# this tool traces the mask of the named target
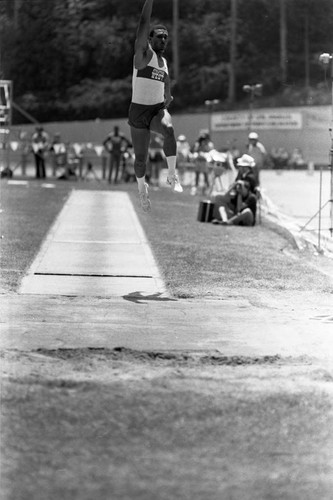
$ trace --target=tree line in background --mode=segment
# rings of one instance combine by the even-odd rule
[[[333,14],[333,0],[154,0],[153,21],[166,23],[172,37],[175,15],[174,9],[177,4],[177,54],[171,41],[166,56],[174,79],[174,62],[177,55],[177,80],[173,81],[173,111],[191,111],[203,108],[205,100],[220,99],[217,109],[234,109],[246,106],[247,98],[242,89],[245,84],[263,83],[263,95],[260,99],[260,105],[277,106],[330,103],[330,76],[319,63],[319,55],[323,52],[332,52]],[[0,0],[1,79],[14,80],[14,101],[40,121],[117,118],[126,116],[130,100],[133,51],[137,25],[144,0]],[[235,74],[234,92],[230,92],[230,70]],[[231,64],[231,43],[234,39],[234,51]],[[22,116],[14,115],[14,121],[22,121]]]

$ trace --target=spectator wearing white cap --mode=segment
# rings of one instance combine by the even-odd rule
[[[256,189],[258,186],[257,178],[254,170],[256,165],[254,159],[249,154],[245,154],[236,160],[236,164],[238,171],[235,181],[236,182],[240,180],[247,180],[250,185],[250,190],[255,193]]]
[[[265,148],[263,144],[259,140],[259,135],[255,132],[251,132],[248,136],[248,142],[247,151],[249,155],[253,158],[255,162],[255,166],[253,167],[253,171],[256,178],[257,185],[261,184],[260,183],[260,170],[264,167],[267,157],[267,153]]]
[[[255,224],[256,212],[256,199],[255,190],[257,185],[253,174],[253,170],[255,163],[251,156],[245,154],[237,160],[238,173],[235,180],[224,194],[219,194],[214,197],[213,224],[224,223],[235,225],[242,225],[251,226]]]

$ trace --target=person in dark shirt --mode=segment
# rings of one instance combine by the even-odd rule
[[[246,154],[239,158],[238,157],[237,164],[238,172],[234,182],[231,184],[226,192],[222,194],[217,194],[214,199],[213,222],[216,224],[221,223],[225,223],[234,216],[237,211],[236,206],[240,187],[244,183],[249,189],[249,193],[254,194],[250,198],[250,203],[253,209],[254,218],[253,223],[255,223],[257,193],[258,187],[253,170],[255,163],[252,157]]]
[[[45,156],[48,146],[49,139],[48,135],[44,130],[42,126],[37,126],[35,132],[32,136],[32,148],[35,159],[36,171],[36,178],[45,178],[46,176],[45,160]]]
[[[256,211],[257,199],[254,193],[251,192],[249,181],[245,180],[246,181],[238,180],[235,185],[235,195],[231,195],[230,194],[216,196],[214,210],[214,217],[212,221],[213,224],[249,226],[254,226],[256,219]]]
[[[114,180],[114,184],[116,184],[118,180],[119,171],[121,163],[122,156],[127,147],[131,145],[129,140],[119,131],[119,127],[115,125],[113,133],[110,133],[104,141],[103,144],[106,150],[109,152],[110,156],[108,178],[108,182],[111,183],[112,181],[113,169],[115,168]]]

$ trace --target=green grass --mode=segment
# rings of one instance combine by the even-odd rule
[[[332,441],[329,432],[332,421],[332,404],[328,392],[323,391],[323,381],[318,379],[318,368],[306,364],[280,363],[257,366],[252,365],[230,366],[206,366],[194,361],[177,365],[173,360],[148,360],[118,358],[112,353],[77,353],[73,351],[70,359],[63,359],[62,352],[51,353],[52,360],[47,352],[27,354],[8,353],[13,369],[3,385],[3,419],[6,423],[7,431],[3,444],[6,450],[3,462],[3,493],[9,492],[8,500],[43,500],[47,498],[67,500],[130,500],[217,500],[224,499],[245,500],[275,498],[290,500],[331,499],[329,454]],[[30,373],[23,373],[28,360],[31,364]],[[21,377],[15,376],[15,366],[21,370]]]
[[[15,291],[37,252],[43,240],[68,196],[70,189],[69,185],[58,183],[56,189],[50,189],[42,188],[40,182],[29,182],[28,186],[18,185],[8,185],[4,179],[0,184],[1,194],[1,246],[0,265],[1,275],[0,288],[7,290]]]
[[[199,198],[188,194],[176,195],[168,190],[150,191],[153,208],[151,214],[145,215],[138,208],[137,212],[169,290],[176,297],[199,297],[220,295],[225,288],[232,289],[243,288],[273,290],[290,290],[328,292],[332,291],[332,280],[312,266],[313,256],[296,252],[287,237],[272,230],[264,223],[251,228],[237,227],[222,227],[197,221]],[[56,189],[43,189],[40,182],[29,182],[28,187],[8,185],[6,181],[1,181],[2,212],[1,217],[1,287],[5,290],[16,291],[24,274],[31,263],[48,231],[72,189],[109,189],[105,184],[89,183],[56,182]],[[138,207],[136,185],[128,184],[116,188],[128,191],[135,207]],[[326,259],[319,256],[316,261]]]
[[[151,215],[147,216],[138,211],[139,216],[164,277],[167,285],[174,295],[180,297],[217,296],[226,288],[236,289],[243,288],[273,290],[291,290],[306,291],[310,289],[325,292],[333,291],[332,280],[309,265],[314,260],[311,255],[295,251],[291,240],[285,232],[277,232],[266,223],[259,224],[254,227],[218,226],[197,221],[199,199],[188,194],[175,195],[167,191],[152,191],[151,196],[153,207]],[[319,256],[317,260],[325,258]]]

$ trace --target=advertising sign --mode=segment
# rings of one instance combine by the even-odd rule
[[[212,130],[217,132],[221,131],[248,130],[250,128],[255,130],[274,129],[296,130],[302,128],[302,112],[276,111],[261,111],[253,111],[252,115],[248,112],[229,112],[213,114],[211,120]]]

